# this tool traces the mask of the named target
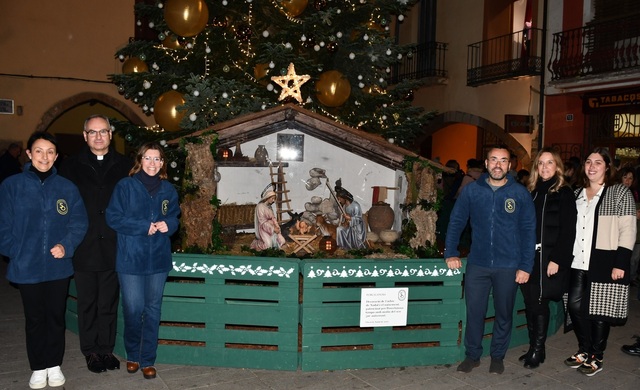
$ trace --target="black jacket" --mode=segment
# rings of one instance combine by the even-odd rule
[[[60,175],[71,180],[79,189],[86,208],[89,220],[89,227],[84,239],[76,251],[73,259],[74,269],[80,271],[103,271],[115,269],[116,249],[116,234],[107,224],[105,218],[105,211],[108,205],[115,186],[121,179],[128,176],[129,171],[133,165],[131,160],[118,153],[111,147],[109,152],[105,156],[104,166],[98,169],[96,157],[86,145],[79,154],[65,159],[60,170]]]
[[[535,283],[540,289],[538,293],[542,292],[542,297],[557,300],[561,299],[564,292],[568,291],[569,276],[573,257],[573,251],[577,213],[574,194],[568,186],[564,186],[558,191],[548,193],[548,188],[556,181],[552,179],[552,183],[538,183],[532,194],[536,208],[537,220],[537,242],[542,244],[537,253],[532,274],[530,276],[529,283]],[[559,273],[549,278],[547,274],[547,268],[550,261],[559,264]]]

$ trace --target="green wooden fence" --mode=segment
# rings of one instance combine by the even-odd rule
[[[174,254],[174,267],[169,276],[164,292],[158,353],[158,363],[305,371],[427,365],[455,363],[464,357],[462,338],[465,322],[465,310],[463,281],[464,269],[453,271],[447,269],[442,259],[369,260],[333,259],[300,261],[292,259]],[[408,287],[407,326],[360,328],[361,288]],[[528,344],[522,297],[518,293],[511,346]],[[77,332],[77,312],[75,283],[71,282],[66,316],[68,329]],[[562,305],[554,305],[550,333],[555,333],[562,323]],[[485,333],[485,353],[489,350],[493,312],[490,302]],[[120,331],[124,325],[120,314],[116,350],[117,355],[126,356]]]

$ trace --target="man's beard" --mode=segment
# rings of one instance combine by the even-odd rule
[[[500,169],[501,175],[502,176],[496,176],[495,177],[494,172],[496,172],[499,170],[493,169],[495,170],[490,171],[490,177],[494,180],[498,181],[504,179],[506,176],[506,171]]]

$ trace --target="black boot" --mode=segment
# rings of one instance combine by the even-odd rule
[[[525,312],[527,323],[527,327],[529,339],[530,342],[528,351],[524,354],[520,356],[518,360],[522,362],[530,358],[533,353],[534,337],[533,325],[534,327],[533,320],[533,316],[531,315],[529,310],[526,310]]]
[[[525,360],[524,367],[530,369],[537,368],[545,359],[545,344],[547,336],[549,321],[549,315],[540,314],[534,317],[534,338],[533,352],[530,358]]]

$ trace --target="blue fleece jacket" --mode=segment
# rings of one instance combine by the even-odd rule
[[[516,182],[514,178],[507,176],[507,183],[495,191],[487,183],[488,175],[486,172],[474,182],[464,187],[456,201],[450,217],[445,244],[445,257],[459,257],[460,253],[458,247],[460,236],[470,218],[472,233],[471,249],[467,259],[468,263],[491,268],[512,268],[531,273],[534,261],[536,238],[535,232],[536,224],[535,208],[530,194],[524,186]]]
[[[7,279],[17,284],[31,284],[62,279],[73,275],[72,258],[77,247],[84,237],[88,227],[88,220],[86,210],[78,189],[72,182],[58,175],[55,166],[51,175],[42,182],[36,174],[29,170],[31,163],[27,163],[22,173],[8,177],[0,186],[0,202],[3,206],[0,212],[0,252],[10,258],[7,273]],[[64,258],[55,259],[49,251],[57,244],[61,244],[65,251]]]
[[[116,271],[120,273],[138,275],[148,275],[163,272],[167,272],[172,268],[171,235],[177,231],[179,224],[179,218],[180,211],[177,192],[173,186],[165,180],[161,180],[161,186],[157,194],[151,196],[141,181],[134,176],[125,178],[119,181],[115,188],[106,211],[106,223],[117,232],[117,244]],[[168,232],[164,233],[159,231],[152,235],[148,235],[150,223],[165,221],[168,227]]]

